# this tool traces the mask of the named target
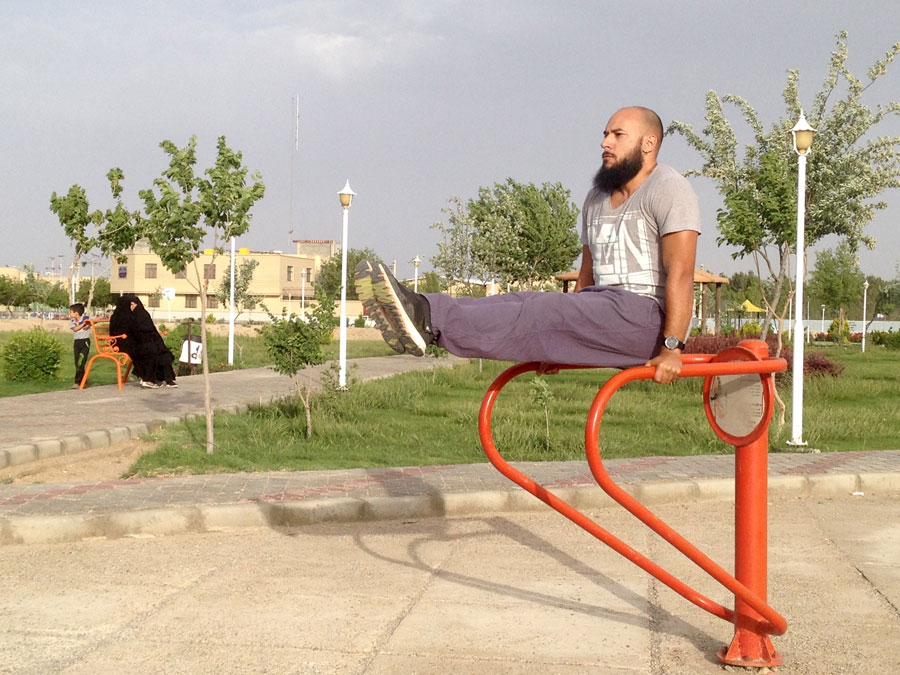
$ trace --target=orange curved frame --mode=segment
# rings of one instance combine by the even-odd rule
[[[783,663],[767,635],[781,635],[788,629],[785,619],[766,603],[766,529],[767,431],[774,396],[773,373],[786,370],[787,364],[783,359],[766,358],[768,351],[764,341],[745,341],[739,349],[749,354],[739,361],[712,362],[715,355],[684,355],[681,377],[708,377],[705,392],[709,391],[709,378],[720,375],[759,374],[763,384],[764,411],[762,423],[736,449],[736,497],[735,576],[731,575],[615,483],[604,469],[599,446],[599,427],[605,407],[614,393],[628,382],[651,379],[656,368],[650,366],[630,368],[616,374],[601,387],[590,409],[585,430],[586,455],[592,474],[605,492],[735,595],[735,609],[731,610],[704,596],[613,535],[591,519],[509,464],[498,452],[492,438],[491,421],[493,407],[503,387],[516,377],[528,372],[551,373],[564,369],[582,369],[591,367],[528,362],[509,367],[491,384],[483,400],[479,416],[479,435],[486,454],[493,465],[504,475],[699,607],[735,625],[735,637],[730,647],[719,652],[719,658],[726,663],[747,666],[771,666]]]
[[[92,335],[98,352],[88,360],[79,389],[85,389],[92,366],[97,359],[108,359],[113,361],[116,365],[117,386],[120,391],[127,381],[132,369],[133,363],[128,354],[120,350],[117,340],[127,338],[125,334],[113,336],[109,334],[109,319],[90,320]],[[123,367],[125,369],[123,377]]]

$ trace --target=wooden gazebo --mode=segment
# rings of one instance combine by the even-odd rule
[[[711,285],[715,286],[714,297],[714,331],[717,335],[721,333],[721,297],[722,285],[730,283],[726,277],[713,274],[701,268],[694,270],[694,283],[700,285],[700,320],[701,332],[705,332],[706,321],[708,314],[708,305],[706,297],[706,286]],[[571,270],[555,275],[555,279],[562,283],[564,293],[569,291],[569,284],[577,281],[579,270]]]

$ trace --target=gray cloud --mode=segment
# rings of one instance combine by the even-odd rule
[[[126,197],[136,209],[138,189],[148,186],[166,164],[158,142],[168,138],[182,146],[193,133],[200,137],[200,168],[211,165],[217,136],[225,134],[231,147],[242,150],[247,167],[260,170],[269,189],[242,244],[255,249],[289,249],[288,229],[298,238],[340,238],[340,215],[336,193],[348,178],[359,195],[351,212],[350,246],[369,246],[402,266],[417,254],[427,259],[435,252],[436,232],[429,228],[453,194],[471,198],[479,187],[511,177],[521,181],[562,181],[579,205],[598,162],[601,129],[609,115],[622,104],[641,103],[657,109],[667,122],[677,118],[703,128],[703,99],[709,89],[746,96],[768,125],[784,112],[781,94],[787,68],[801,69],[801,94],[809,100],[822,81],[837,30],[850,30],[851,66],[859,73],[893,44],[900,10],[893,2],[824,7],[812,0],[790,3],[633,2],[625,5],[584,0],[483,2],[160,2],[149,3],[0,2],[0,151],[4,160],[0,182],[0,228],[6,241],[0,264],[34,263],[42,270],[51,255],[68,254],[69,245],[49,208],[49,194],[81,183],[95,207],[109,205],[106,171],[114,165],[125,170]],[[721,202],[712,184],[697,180],[706,225],[698,261],[716,272],[750,268],[748,261],[735,261],[715,244],[715,213]],[[900,199],[890,193],[889,206],[869,228],[882,242],[861,257],[865,271],[892,278],[898,254],[890,239]],[[680,139],[668,139],[661,159],[683,170],[699,166],[699,159]],[[895,63],[887,77],[869,93],[872,102],[888,102],[900,89],[900,70]],[[301,147],[295,154],[293,95],[301,98]],[[900,126],[893,119],[882,131],[900,136]]]

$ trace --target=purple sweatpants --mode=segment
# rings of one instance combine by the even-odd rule
[[[523,292],[479,298],[452,298],[443,294],[425,294],[431,309],[432,327],[438,339],[436,344],[458,356],[522,362],[531,361],[624,368],[643,364],[658,353],[663,338],[664,314],[655,300],[613,287],[593,286],[574,294]]]

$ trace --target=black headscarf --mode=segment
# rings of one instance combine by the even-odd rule
[[[110,335],[120,335],[125,334],[132,338],[135,331],[135,324],[133,318],[133,314],[130,306],[131,302],[138,301],[137,296],[130,294],[123,294],[119,298],[110,319],[109,327]]]

